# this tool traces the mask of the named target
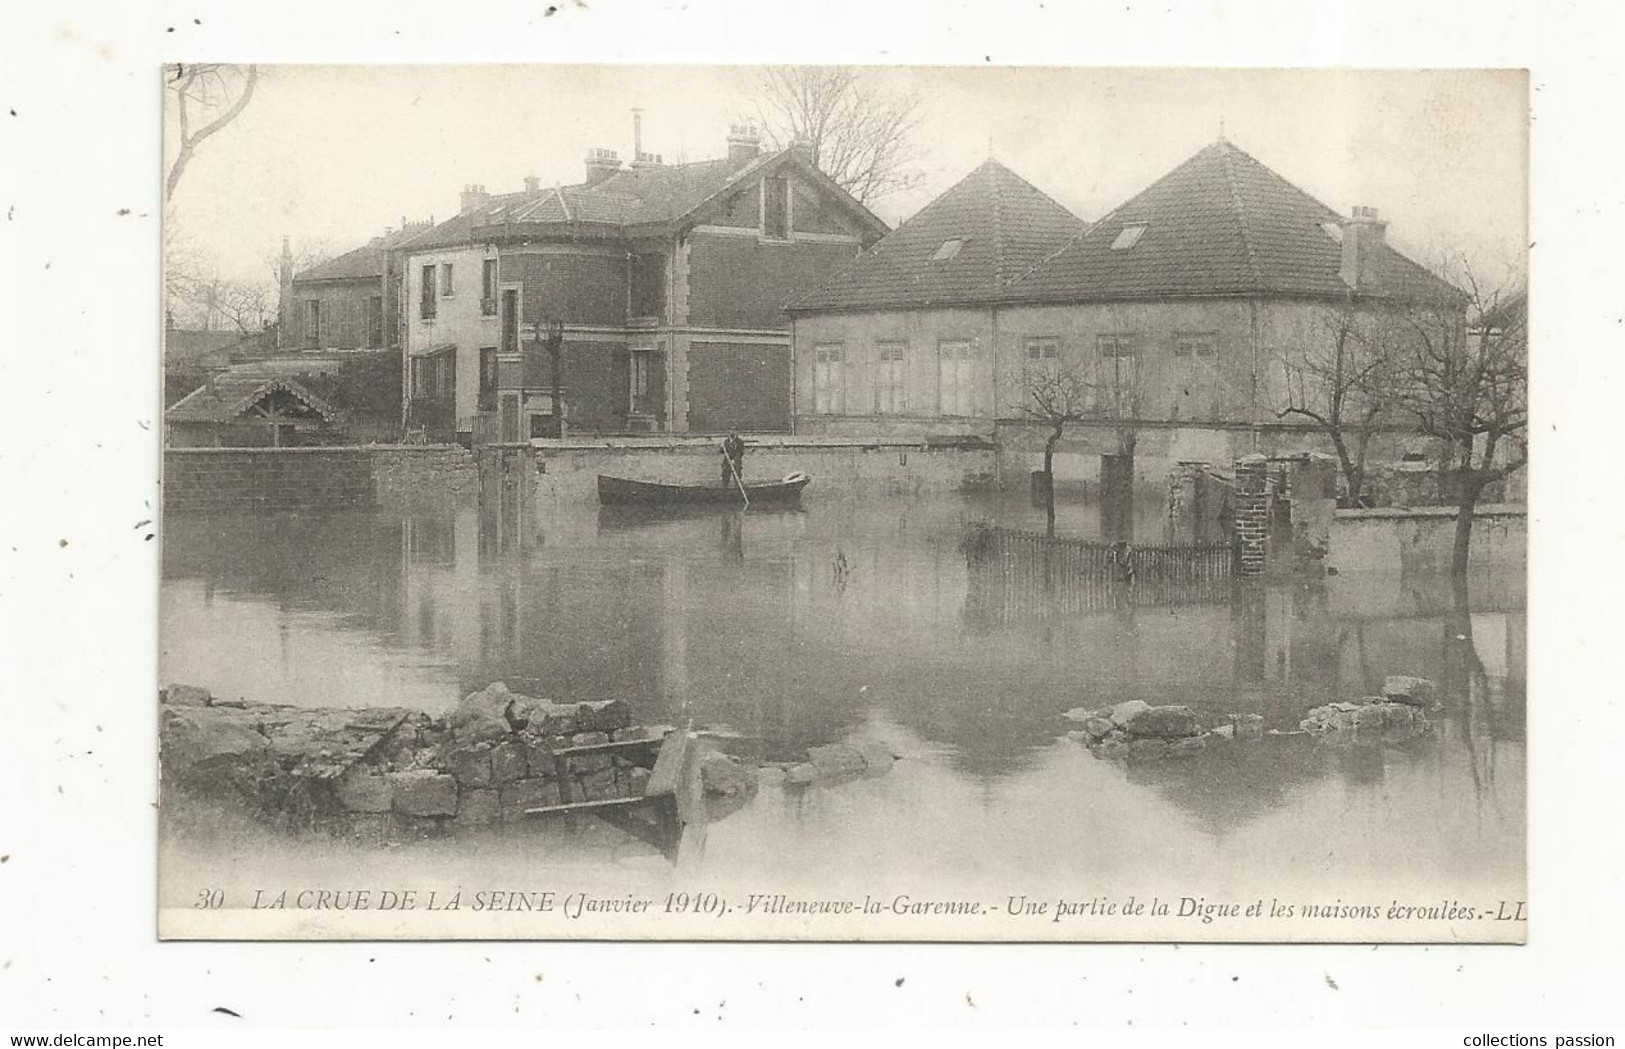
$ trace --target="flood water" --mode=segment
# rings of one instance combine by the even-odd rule
[[[1042,513],[1023,500],[980,497],[817,499],[800,512],[642,519],[607,516],[594,507],[541,513],[529,507],[257,517],[168,517],[165,522],[161,671],[164,681],[204,685],[220,696],[305,705],[402,705],[439,713],[490,682],[564,702],[624,698],[640,720],[711,728],[734,754],[767,761],[804,760],[808,746],[877,737],[905,756],[888,775],[794,795],[770,788],[709,831],[706,876],[774,885],[860,886],[890,879],[989,885],[1120,886],[1222,895],[1293,889],[1523,894],[1525,804],[1524,592],[1521,574],[1474,578],[1470,616],[1455,611],[1448,579],[1379,574],[1217,589],[1172,602],[1120,602],[1093,612],[1051,613],[1042,599],[999,592],[969,570],[959,543],[969,520],[1042,528]],[[1137,767],[1102,761],[1064,739],[1063,710],[1132,700],[1188,704],[1207,717],[1260,713],[1269,727],[1291,731],[1310,706],[1373,695],[1397,672],[1437,681],[1444,705],[1432,735],[1400,746],[1334,747],[1301,737]],[[635,879],[667,876],[648,850],[604,827],[579,838],[578,859],[617,865]],[[255,863],[338,868],[379,861],[337,845],[266,840]],[[483,863],[521,870],[542,861],[522,842],[483,841]],[[423,843],[420,868],[452,877],[461,847]],[[1090,506],[1062,504],[1059,529],[1087,534],[1096,526]],[[1141,537],[1156,536],[1155,507],[1136,526]]]

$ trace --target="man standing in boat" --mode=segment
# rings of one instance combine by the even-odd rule
[[[743,461],[745,453],[745,442],[737,433],[731,431],[722,443],[721,448],[723,456],[721,467],[721,479],[724,486],[743,485]]]

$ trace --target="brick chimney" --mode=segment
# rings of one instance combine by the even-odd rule
[[[538,192],[540,187],[540,182],[539,177],[532,175],[524,177],[525,194],[534,194]]]
[[[484,185],[476,184],[465,185],[461,195],[460,213],[465,214],[483,207],[489,203],[490,195]]]
[[[657,167],[663,165],[663,155],[651,153],[639,153],[631,166],[634,169],[641,169],[651,167]]]
[[[730,162],[740,164],[753,160],[760,155],[762,138],[756,127],[746,124],[736,124],[731,126],[727,139],[727,156]]]
[[[810,163],[816,164],[812,140],[803,136],[797,136],[789,142],[789,149]]]
[[[1350,218],[1340,223],[1342,231],[1340,277],[1349,288],[1356,291],[1369,282],[1372,275],[1372,259],[1378,247],[1384,243],[1387,222],[1380,219],[1377,208],[1368,206],[1354,206]]]
[[[588,151],[585,159],[586,181],[588,185],[595,185],[614,175],[620,170],[621,162],[617,151],[603,148],[595,148]]]

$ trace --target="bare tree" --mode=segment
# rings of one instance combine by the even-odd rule
[[[799,140],[807,145],[813,163],[861,202],[869,204],[889,194],[912,187],[922,179],[915,140],[922,118],[922,100],[914,93],[886,88],[870,73],[846,66],[814,66],[810,67],[775,67],[762,72],[752,105],[758,121],[774,149],[782,149]]]
[[[252,65],[244,67],[229,64],[193,63],[174,65],[166,70],[166,107],[173,116],[177,136],[174,153],[170,160],[165,187],[166,200],[173,195],[185,170],[201,144],[233,122],[249,104],[259,78],[258,66]]]
[[[1403,330],[1385,316],[1362,311],[1352,304],[1317,313],[1303,344],[1281,352],[1278,362],[1284,375],[1285,406],[1276,413],[1278,418],[1296,417],[1308,420],[1326,436],[1337,455],[1350,505],[1363,505],[1366,464],[1370,443],[1391,416],[1394,402],[1393,383]]]
[[[1087,422],[1111,421],[1119,454],[1132,460],[1137,442],[1137,422],[1142,396],[1132,353],[1103,358],[1094,368],[1089,361],[1062,357],[1029,358],[1019,377],[1021,400],[1014,408],[1025,416],[1049,426],[1044,448],[1043,471],[1046,500],[1047,533],[1054,536],[1056,519],[1053,471],[1054,455],[1068,425]]]
[[[1512,285],[1493,287],[1483,284],[1470,267],[1458,263],[1453,278],[1466,293],[1467,323],[1447,308],[1414,311],[1408,319],[1413,338],[1398,370],[1399,404],[1415,418],[1422,432],[1439,440],[1444,448],[1442,464],[1457,511],[1451,572],[1459,579],[1466,578],[1475,508],[1486,487],[1511,475],[1527,463],[1527,426],[1528,422],[1526,296]]]

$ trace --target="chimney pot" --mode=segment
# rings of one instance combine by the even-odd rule
[[[593,148],[588,151],[585,159],[586,181],[589,185],[595,185],[610,177],[620,170],[620,159],[617,151],[603,148]]]
[[[478,209],[486,205],[489,201],[489,195],[482,184],[470,184],[465,186],[461,197],[460,208],[460,213],[467,213]]]
[[[727,139],[727,155],[730,162],[741,163],[754,159],[760,155],[761,137],[755,126],[746,124],[732,124]]]

